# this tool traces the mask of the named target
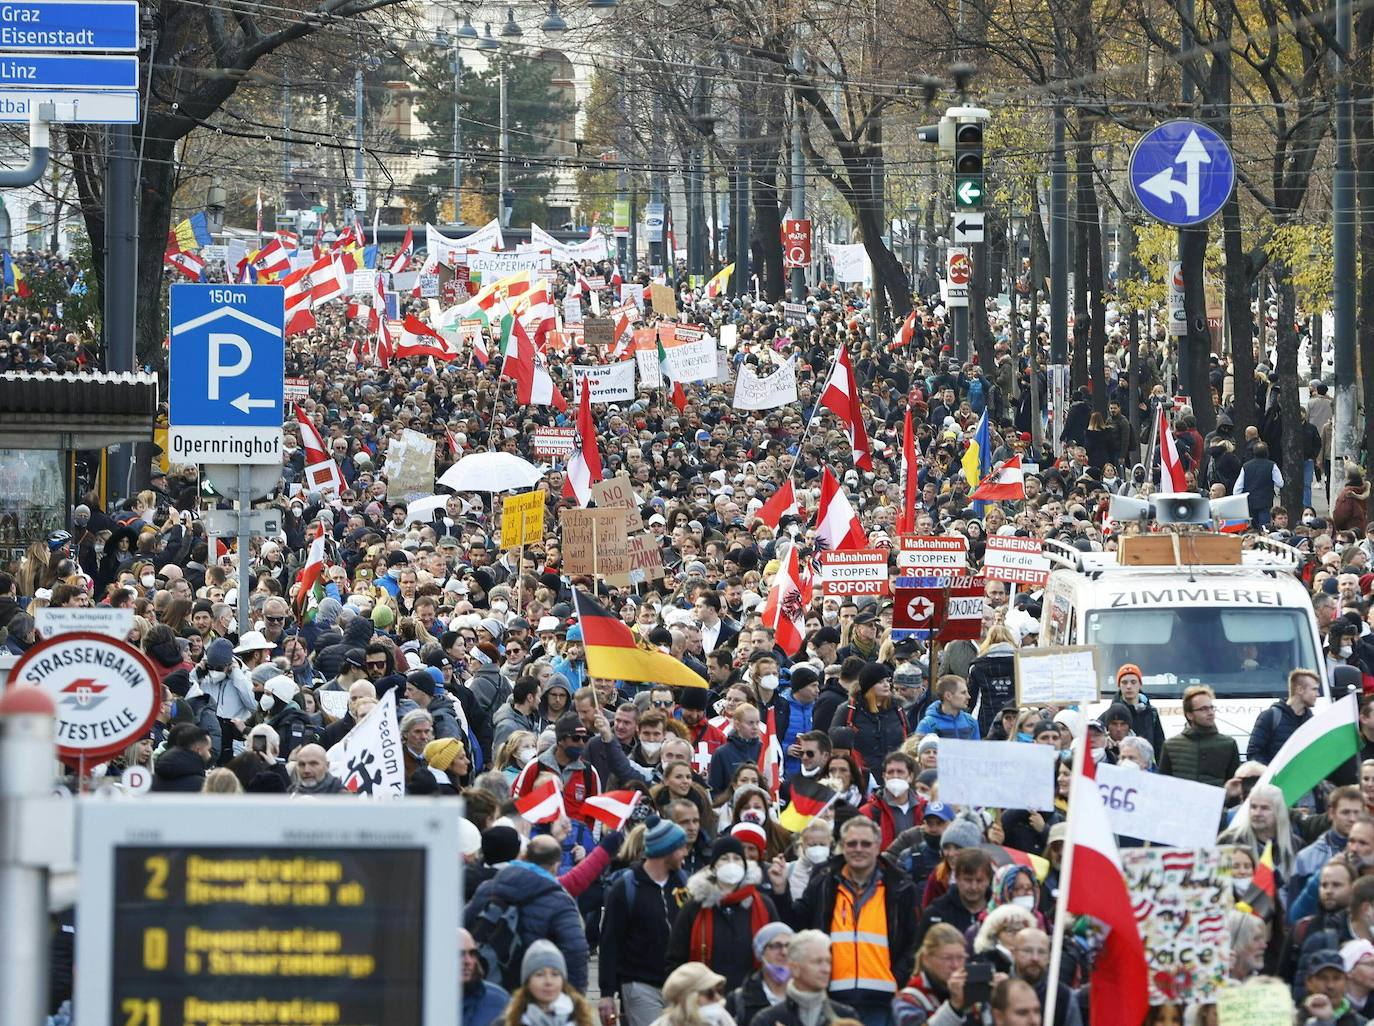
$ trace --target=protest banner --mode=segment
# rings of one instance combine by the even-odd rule
[[[419,276],[418,281],[420,296],[427,299],[438,297],[440,293],[439,288],[439,279],[436,273],[422,272]]]
[[[376,287],[377,270],[371,269],[358,268],[352,273],[350,281],[352,295],[370,297],[375,293]]]
[[[645,584],[664,577],[664,568],[662,558],[662,550],[656,538],[647,532],[642,531],[629,537],[629,585]]]
[[[1287,983],[1276,977],[1256,977],[1242,983],[1227,981],[1216,992],[1216,1026],[1272,1026],[1293,1022],[1295,1011],[1290,989]]]
[[[631,324],[636,324],[640,322],[641,316],[639,308],[632,302],[628,302],[612,307],[609,313],[609,317],[612,322],[625,319]]]
[[[583,323],[584,343],[589,347],[610,347],[615,344],[614,323],[610,318],[584,318]]]
[[[563,459],[571,455],[575,448],[576,429],[571,427],[536,428],[531,435],[531,444],[533,455],[542,458]]]
[[[577,377],[586,379],[590,387],[590,403],[604,403],[633,402],[635,395],[635,361],[620,361],[612,364],[598,365],[576,365],[571,368]]]
[[[608,577],[612,575],[628,575],[629,562],[625,515],[622,509],[584,509],[573,508],[563,510],[560,515],[563,573],[568,575],[587,574]]]
[[[1102,763],[1096,767],[1096,779],[1113,831],[1117,834],[1177,848],[1206,848],[1215,842],[1216,825],[1220,822],[1225,794],[1223,788],[1175,777],[1137,771],[1132,767]]]
[[[984,578],[945,578],[945,606],[937,640],[942,644],[958,640],[978,641],[982,634],[982,620],[985,607],[985,589]]]
[[[502,502],[501,545],[504,550],[541,542],[543,537],[546,494],[537,490],[530,492],[506,496]]]
[[[1049,560],[1042,552],[1042,547],[1039,539],[992,535],[987,538],[985,545],[984,573],[987,578],[1012,583],[1021,583],[1042,587],[1046,582],[1049,572]]]
[[[1097,650],[1092,646],[1043,646],[1016,650],[1015,656],[1015,673],[1018,705],[1071,704],[1096,702],[1099,697],[1099,682],[1095,660]]]
[[[426,224],[426,247],[429,259],[438,263],[451,264],[465,262],[462,258],[471,250],[502,250],[504,243],[499,220],[493,219],[482,228],[466,236],[455,239],[444,235],[432,224]]]
[[[820,553],[820,571],[823,596],[885,595],[888,591],[887,549],[862,549],[843,551],[824,551]]]
[[[663,317],[676,318],[678,311],[674,289],[665,285],[653,284],[649,286],[650,292],[650,302],[654,311]]]
[[[345,737],[328,751],[330,772],[341,780],[348,791],[373,797],[402,798],[405,794],[405,777],[401,738],[396,716],[396,688],[387,691],[379,702]]]
[[[471,274],[480,275],[484,285],[506,277],[523,272],[537,274],[551,270],[551,262],[547,252],[487,252],[471,250],[467,252],[465,262]]]
[[[1002,809],[1050,810],[1054,808],[1056,751],[1050,746],[1017,743],[1012,741],[976,741],[941,738],[939,748],[939,777],[940,799],[947,804]]]
[[[415,499],[433,494],[434,489],[435,441],[414,430],[404,429],[398,438],[393,437],[388,446],[383,471],[386,476],[388,501],[407,503]]]
[[[625,511],[624,519],[627,535],[632,535],[642,531],[644,526],[639,509],[639,503],[635,494],[633,482],[628,475],[622,474],[591,485],[592,498],[598,508],[607,509],[621,509]]]
[[[1201,1005],[1214,1003],[1224,984],[1230,964],[1230,939],[1225,916],[1233,905],[1228,856],[1214,845],[1198,849],[1128,848],[1120,852],[1123,872],[1135,911],[1148,965],[1149,1001],[1152,1006],[1175,1001]],[[941,745],[941,792],[944,797],[944,741]]]
[[[299,403],[309,398],[309,379],[305,377],[286,377],[284,381],[284,401]]]
[[[968,573],[967,559],[968,539],[962,535],[942,536],[927,536],[902,533],[899,537],[897,565],[901,573],[913,576],[962,576]]]
[[[659,325],[659,338],[662,343],[668,366],[668,372],[674,382],[683,384],[714,379],[718,372],[716,356],[717,342],[700,327],[693,325],[679,325],[671,326]],[[664,331],[665,327],[671,328],[671,337]]]
[[[807,306],[803,303],[794,303],[784,301],[781,305],[783,316],[783,323],[788,326],[799,327],[807,326]]]
[[[582,307],[580,298],[575,295],[568,295],[564,297],[563,306],[564,311],[563,316],[566,324],[581,324],[584,320]]]
[[[795,359],[790,359],[771,374],[761,378],[748,364],[741,364],[737,379],[733,404],[736,409],[759,411],[773,409],[796,402],[798,396],[795,369]]]

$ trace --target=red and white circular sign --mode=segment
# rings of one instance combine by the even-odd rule
[[[56,740],[59,757],[68,762],[98,762],[118,754],[153,727],[162,691],[159,676],[148,658],[128,644],[91,631],[59,635],[34,646],[14,665],[9,678],[11,686],[20,684],[38,687],[49,695],[56,706]]]
[[[968,253],[963,251],[953,251],[949,253],[948,268],[950,282],[956,285],[966,285],[969,281],[971,274],[971,262]]]

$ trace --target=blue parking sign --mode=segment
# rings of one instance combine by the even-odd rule
[[[284,291],[280,285],[216,285],[178,284],[172,286],[169,343],[169,455],[174,462],[205,464],[281,463],[284,396]]]

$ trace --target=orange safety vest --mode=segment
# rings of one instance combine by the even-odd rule
[[[880,876],[871,895],[856,912],[854,892],[842,881],[837,883],[835,904],[830,927],[832,963],[831,991],[861,990],[893,994],[899,990],[891,969],[885,897],[885,885]]]

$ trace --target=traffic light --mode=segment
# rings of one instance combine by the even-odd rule
[[[956,209],[969,210],[982,210],[985,190],[984,163],[984,121],[970,119],[957,122],[954,131],[954,162],[953,166],[955,203]]]

